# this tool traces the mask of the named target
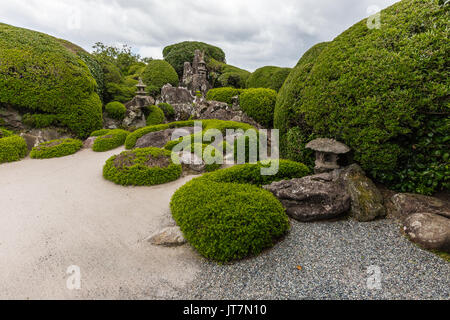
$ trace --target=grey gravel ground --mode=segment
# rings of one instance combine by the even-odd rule
[[[229,265],[219,265],[202,259],[200,270],[194,281],[174,298],[197,299],[364,299],[450,299],[450,263],[431,253],[418,248],[401,235],[399,224],[393,220],[381,220],[368,223],[345,221],[318,223],[308,223],[292,222],[292,228],[288,236],[273,248],[255,258],[245,260]],[[367,279],[372,275],[367,273],[370,266],[378,266],[381,273],[381,289],[368,289]],[[302,266],[300,271],[296,266]]]

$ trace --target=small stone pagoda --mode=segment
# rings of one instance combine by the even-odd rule
[[[132,126],[137,127],[141,127],[146,125],[146,121],[144,113],[143,108],[154,104],[156,100],[152,97],[147,95],[146,88],[147,87],[143,82],[140,77],[137,86],[136,96],[130,101],[125,104],[125,106],[127,109],[127,113],[125,118],[121,124],[127,127]]]
[[[205,60],[204,59],[204,53],[199,50],[196,50],[192,64],[189,62],[184,62],[184,69],[182,81],[182,86],[187,88],[191,93],[191,94],[195,96],[197,92],[201,92],[203,97],[211,87],[208,80],[208,73]]]
[[[330,171],[341,168],[339,164],[338,165],[339,156],[348,153],[351,149],[346,145],[333,139],[324,138],[320,138],[310,141],[306,146],[306,148],[314,150],[316,153],[315,169],[315,173],[321,173]]]

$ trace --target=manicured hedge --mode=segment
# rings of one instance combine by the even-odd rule
[[[182,74],[183,76],[184,64],[186,62],[192,63],[194,57],[195,51],[197,49],[205,52],[205,58],[207,63],[211,57],[212,58],[220,62],[225,62],[225,53],[219,48],[202,42],[190,41],[183,42],[167,46],[163,50],[163,56],[166,61],[171,64],[181,78]]]
[[[239,68],[216,60],[212,58],[208,60],[207,66],[212,84],[214,88],[223,87],[246,88],[247,81],[251,74],[249,71],[245,70]]]
[[[123,145],[129,133],[128,131],[120,129],[114,129],[112,130],[108,130],[102,134],[98,135],[93,145],[93,151],[100,152],[108,151],[114,149]]]
[[[142,74],[142,78],[144,82],[147,86],[148,93],[153,96],[157,96],[161,93],[161,89],[164,85],[169,83],[173,86],[178,86],[179,81],[178,76],[176,72],[172,66],[167,62],[163,60],[151,60],[148,64]]]
[[[22,122],[27,125],[34,128],[44,128],[48,127],[52,125],[56,125],[59,123],[58,118],[58,116],[53,114],[25,114],[22,119]]]
[[[265,66],[254,71],[250,76],[247,81],[247,88],[268,88],[277,91],[281,88],[284,82],[292,69],[290,68],[284,68],[272,66]]]
[[[287,80],[279,95],[280,103],[285,109],[275,122],[289,128],[297,122],[304,139],[309,139],[311,134],[334,138],[348,144],[354,151],[354,158],[375,179],[388,185],[397,190],[427,193],[450,187],[450,179],[448,135],[449,126],[448,113],[448,54],[450,47],[448,39],[448,27],[449,15],[448,4],[439,5],[438,1],[404,0],[382,11],[381,28],[368,30],[366,18],[340,35],[324,49],[306,75],[293,74],[299,79]],[[292,112],[288,111],[291,105]]]
[[[107,160],[104,166],[103,171],[104,178],[121,185],[128,186],[132,185],[137,186],[148,186],[166,183],[177,179],[181,176],[182,170],[181,165],[172,162],[171,157],[171,152],[163,149],[148,147],[150,148],[138,148],[134,150],[122,152],[120,155],[116,155]],[[162,158],[168,159],[169,165],[166,167],[160,167],[158,166],[150,167],[146,164],[151,158],[155,159]]]
[[[20,136],[14,135],[10,131],[0,128],[2,135],[0,138],[0,163],[17,161],[23,158],[27,155],[28,151],[27,145],[24,139]]]
[[[117,120],[122,120],[125,118],[127,110],[125,106],[121,103],[116,101],[108,103],[105,107],[105,110],[109,117],[110,117]]]
[[[259,88],[255,89],[249,89],[243,90],[240,96],[240,107],[245,113],[256,121],[263,126],[267,128],[271,128],[273,124],[274,111],[277,98],[277,92],[271,89]]]
[[[207,92],[206,99],[209,100],[224,102],[230,105],[232,104],[232,98],[235,96],[239,96],[241,92],[241,90],[231,87],[224,87],[222,88],[218,88],[212,89]]]
[[[157,125],[162,124],[165,122],[165,116],[163,111],[158,107],[154,105],[152,105],[147,107],[149,114],[147,117],[147,126]]]
[[[0,87],[0,103],[5,103],[28,110],[33,113],[57,114],[59,122],[81,137],[87,137],[90,132],[102,126],[102,104],[97,92],[97,84],[85,62],[75,53],[69,50],[57,39],[41,33],[0,23]]]
[[[172,105],[171,105],[167,103],[161,103],[157,105],[163,112],[166,119],[173,119],[175,116],[175,110]]]
[[[73,154],[80,150],[83,144],[81,140],[68,138],[66,139],[58,139],[46,142],[44,142],[33,148],[29,156],[34,159],[45,159],[58,157],[62,157]]]

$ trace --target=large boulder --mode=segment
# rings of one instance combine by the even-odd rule
[[[317,175],[308,176],[298,179],[286,180],[273,183],[263,187],[275,195],[281,202],[286,209],[287,214],[291,217],[297,220],[307,222],[335,218],[339,217],[350,209],[350,195],[340,181],[336,178],[335,173],[325,173]]]
[[[450,252],[450,219],[444,217],[439,215],[427,212],[415,213],[408,216],[404,222],[404,230],[410,239],[412,241],[427,249]]]
[[[351,198],[351,205],[350,216],[357,220],[362,222],[371,221],[377,218],[384,217],[386,214],[386,210],[383,204],[383,196],[375,185],[372,180],[365,176],[364,172],[358,165],[354,164],[344,169],[343,169],[340,175],[344,185]]]
[[[194,133],[194,127],[182,127],[180,128],[175,128],[158,131],[149,133],[145,135],[138,139],[136,143],[135,148],[143,148],[150,147],[163,148],[172,138],[173,132],[177,131],[178,136],[184,136],[189,135]]]
[[[450,203],[433,197],[415,194],[403,193],[399,193],[392,196],[390,200],[389,206],[389,210],[390,214],[394,216],[403,220],[410,215],[416,213],[425,212],[443,216],[450,219]]]

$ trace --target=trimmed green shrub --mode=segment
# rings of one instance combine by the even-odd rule
[[[33,148],[29,156],[34,159],[45,159],[58,157],[62,157],[73,154],[80,150],[83,144],[81,140],[75,139],[68,138],[64,139],[60,139],[44,142]]]
[[[250,72],[239,68],[216,60],[211,58],[208,62],[207,65],[212,82],[213,88],[220,87],[246,88],[246,83],[251,74]]]
[[[265,66],[254,71],[250,76],[247,81],[247,88],[268,88],[277,91],[281,88],[284,82],[292,69],[290,68],[284,68],[272,66]]]
[[[221,88],[218,88],[212,89],[207,92],[206,99],[209,100],[224,102],[230,105],[232,104],[232,98],[235,96],[239,96],[241,91],[241,90],[235,88],[229,87],[225,87]]]
[[[22,122],[27,125],[34,128],[44,128],[49,127],[49,126],[58,124],[58,116],[53,114],[25,114],[22,119]]]
[[[178,76],[176,72],[172,66],[167,62],[163,60],[151,60],[148,64],[142,74],[142,78],[145,84],[148,86],[149,94],[153,96],[157,96],[161,93],[161,88],[166,84],[170,84],[173,86],[178,86],[179,81]]]
[[[0,128],[2,134],[0,138],[0,163],[17,161],[23,158],[27,155],[28,151],[27,145],[25,141],[21,136],[13,135],[11,131],[6,130]]]
[[[282,114],[276,122],[289,127],[296,122],[305,137],[315,134],[322,137],[336,138],[350,146],[354,152],[354,159],[375,179],[397,190],[429,194],[437,190],[450,187],[449,148],[448,87],[448,53],[450,46],[448,39],[448,28],[449,14],[448,5],[439,5],[437,1],[404,0],[382,11],[381,29],[368,29],[365,19],[341,34],[322,51],[307,74],[286,82],[279,96]]]
[[[277,92],[271,89],[259,88],[255,89],[249,89],[243,90],[240,96],[240,106],[245,113],[256,121],[263,126],[268,128],[272,127],[274,114],[274,111],[277,98]]]
[[[181,165],[172,162],[171,157],[171,152],[163,149],[148,147],[150,148],[139,148],[129,151],[125,151],[108,159],[103,169],[103,174],[104,178],[121,185],[128,186],[132,185],[137,186],[148,186],[166,183],[177,179],[181,176],[182,170]]]
[[[110,117],[117,120],[122,120],[125,118],[127,109],[126,108],[122,103],[115,101],[116,102],[111,102],[109,103],[105,106],[105,110],[109,117]]]
[[[190,41],[183,42],[167,46],[163,50],[163,56],[165,60],[173,66],[177,73],[180,77],[183,75],[184,65],[185,62],[192,62],[194,57],[195,51],[197,49],[205,52],[205,57],[206,63],[212,58],[220,62],[225,62],[225,53],[219,48],[202,42]]]
[[[147,117],[147,126],[162,124],[166,121],[164,113],[158,106],[152,105],[147,107],[149,114]]]
[[[41,33],[4,24],[0,24],[0,75],[0,103],[5,103],[28,110],[32,113],[39,113],[56,114],[61,124],[65,126],[82,138],[87,137],[89,133],[102,126],[102,104],[97,92],[97,84],[85,62],[78,56],[69,50],[57,39]]]
[[[90,137],[96,137],[105,135],[112,129],[100,129],[95,131],[90,134]]]
[[[93,151],[100,152],[108,151],[114,149],[123,145],[129,133],[128,131],[120,129],[112,129],[114,130],[109,130],[96,138],[93,145]]]
[[[161,103],[157,105],[163,112],[166,119],[173,119],[175,116],[175,111],[172,105],[171,105],[167,103]]]

